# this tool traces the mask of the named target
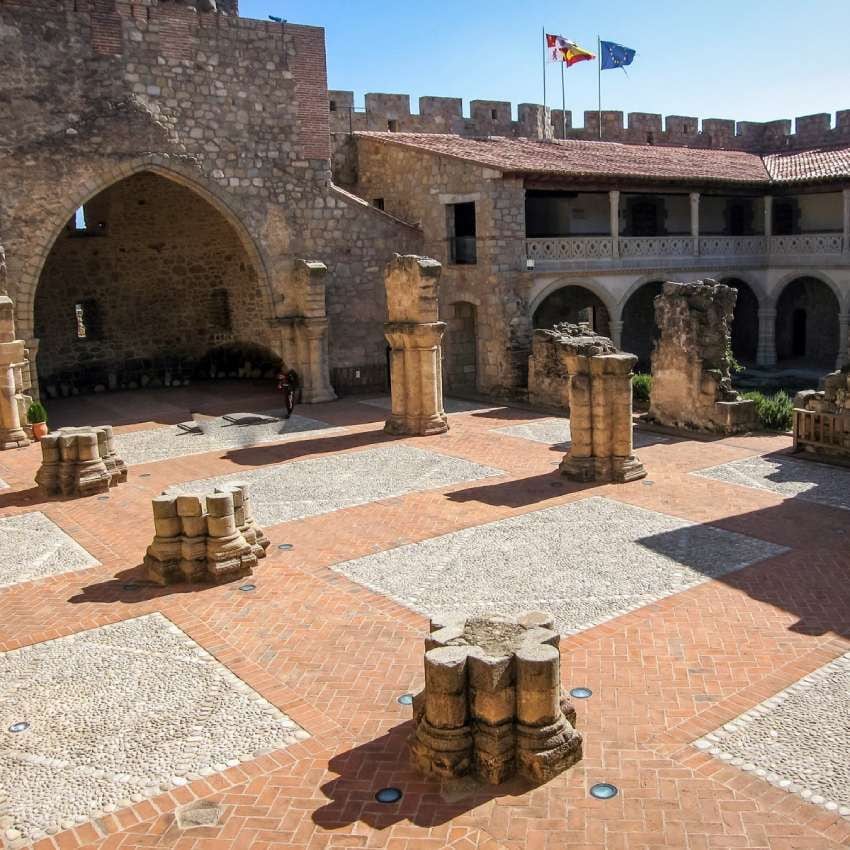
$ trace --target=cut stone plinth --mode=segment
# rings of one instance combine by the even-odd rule
[[[582,738],[574,728],[575,712],[561,691],[559,634],[552,630],[553,617],[541,612],[529,612],[514,620],[497,616],[476,617],[431,621],[431,632],[425,640],[425,689],[414,698],[413,709],[415,729],[409,741],[412,763],[420,772],[446,781],[469,775],[489,784],[499,784],[518,774],[537,783],[544,783],[582,758]]]
[[[449,427],[443,407],[441,341],[447,325],[439,320],[439,283],[442,267],[436,260],[418,256],[396,254],[385,270],[388,321],[385,325],[385,335],[391,349],[390,356],[392,411],[384,429],[389,433],[400,435],[423,436],[444,433]]]
[[[530,359],[529,395],[534,396],[533,388],[543,382],[551,394],[551,385],[564,380],[570,415],[571,442],[560,468],[563,475],[577,481],[609,481],[624,483],[645,477],[646,470],[633,452],[631,371],[638,358],[618,351],[611,340],[595,333],[588,326],[564,323],[551,330],[537,330],[534,334],[534,353]]]
[[[29,440],[22,426],[22,414],[32,399],[28,396],[23,395],[23,375],[29,375],[29,354],[24,341],[16,338],[13,301],[5,294],[5,287],[0,285],[0,450],[28,446]],[[0,277],[5,285],[5,252],[0,245]]]
[[[494,429],[494,433],[549,445],[558,450],[566,452],[570,447],[572,438],[569,419],[550,417],[526,423]],[[633,446],[639,448],[657,444],[671,442],[671,438],[642,431],[633,430]]]
[[[786,498],[797,498],[850,511],[850,470],[839,467],[812,463],[782,455],[770,455],[746,458],[699,471],[693,474],[733,484],[770,491]]]
[[[511,616],[543,604],[553,613],[558,631],[573,633],[724,574],[787,551],[784,547],[703,524],[697,524],[604,498],[595,497],[467,529],[334,565],[332,569],[429,617],[499,614]]]
[[[66,829],[140,801],[309,737],[298,725],[244,683],[162,615],[157,613],[0,654],[0,678],[5,683],[0,700],[0,787],[3,791],[6,822],[25,839],[34,840],[54,831]],[[29,723],[23,732],[8,732],[14,723]]]
[[[735,767],[769,782],[779,788],[850,819],[850,697],[850,652],[825,665],[696,742],[696,747]]]
[[[403,445],[393,445],[277,465],[244,473],[182,484],[169,488],[169,492],[201,494],[234,481],[249,482],[255,503],[255,515],[258,522],[265,527],[305,517],[317,515],[419,491],[435,489],[504,474],[502,470],[484,466],[462,459]]]
[[[267,411],[230,414],[197,420],[195,429],[189,431],[173,426],[127,432],[115,436],[115,442],[119,452],[128,464],[138,464],[219,450],[245,448],[262,444],[287,440],[295,436],[307,436],[314,431],[325,431],[334,427],[327,423],[294,414],[287,420],[280,415],[280,411],[272,412]]]
[[[116,453],[112,426],[102,426],[62,428],[45,436],[40,440],[42,463],[35,477],[36,482],[43,493],[50,496],[80,497],[105,492],[127,479],[127,464]]]
[[[204,496],[164,494],[152,500],[153,515],[156,534],[145,555],[144,563],[149,579],[163,585],[181,582],[200,583],[222,583],[251,574],[259,558],[264,558],[270,542],[254,519],[248,485],[234,482]]]
[[[659,332],[652,354],[652,384],[648,420],[664,426],[730,434],[750,430],[757,425],[755,402],[744,399],[731,387],[730,369],[732,364],[731,329],[737,290],[711,280],[692,283],[666,282],[660,295],[655,298],[655,319]]]
[[[16,516],[0,519],[0,587],[82,569],[98,565],[99,561],[41,512],[31,512]]]

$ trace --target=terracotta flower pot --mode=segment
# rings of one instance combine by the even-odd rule
[[[39,440],[43,437],[47,435],[48,431],[48,427],[46,422],[37,422],[31,424],[34,439]]]

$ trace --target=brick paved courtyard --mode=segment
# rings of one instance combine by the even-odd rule
[[[458,404],[443,437],[396,439],[381,431],[386,409],[352,399],[298,409],[307,421],[276,437],[277,423],[248,420],[238,438],[217,417],[236,412],[275,412],[280,396],[236,384],[54,401],[52,425],[110,421],[139,451],[127,482],[102,500],[44,501],[32,485],[39,447],[0,453],[0,566],[0,825],[7,845],[43,848],[262,850],[337,848],[529,850],[770,848],[774,850],[826,850],[850,845],[846,652],[850,651],[849,473],[787,460],[790,439],[780,436],[735,437],[706,442],[641,434],[639,451],[649,479],[622,486],[583,486],[563,481],[555,468],[567,430],[549,416],[518,408]],[[593,696],[575,702],[586,751],[580,764],[543,787],[443,787],[423,780],[406,767],[410,712],[397,698],[422,686],[421,637],[436,603],[475,610],[530,601],[560,612],[564,628],[582,628],[561,641],[563,685],[590,687]],[[279,514],[266,529],[273,543],[251,580],[257,587],[146,587],[139,565],[152,533],[149,498],[167,488],[232,475],[264,482]],[[218,825],[181,830],[174,810],[202,798],[222,807]],[[195,446],[175,428],[192,413],[217,419]],[[587,790],[601,780],[620,788],[612,800],[594,800]],[[379,804],[373,794],[388,785],[405,792],[400,804]],[[44,543],[18,547],[14,537],[29,528]],[[149,448],[154,428],[166,435],[168,449]]]

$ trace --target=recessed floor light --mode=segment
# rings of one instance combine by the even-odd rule
[[[397,698],[397,702],[402,705],[411,705],[413,702],[413,694],[405,693]]]
[[[375,795],[375,799],[379,802],[388,804],[398,802],[403,796],[400,789],[393,787],[387,787],[379,790]]]
[[[256,584],[245,584],[239,587],[239,590],[245,592],[250,592],[256,590]]]
[[[105,501],[110,499],[111,498],[107,495],[102,495],[104,496],[99,496],[98,495],[97,500],[101,501]]]
[[[653,486],[655,482],[651,480],[646,480],[642,481],[643,486]]]
[[[588,688],[584,687],[577,687],[570,690],[569,694],[573,697],[579,699],[586,699],[592,696],[592,690]]]
[[[151,473],[141,473],[139,477],[143,478],[147,478],[151,477]]]
[[[594,798],[601,799],[610,799],[618,794],[618,788],[610,783],[597,783],[590,788],[590,793]]]
[[[24,721],[20,721],[13,724],[9,726],[9,731],[13,733],[19,733],[24,731],[29,728],[29,723]]]
[[[282,551],[288,551],[293,549],[294,548],[293,544],[285,543],[281,543],[283,544],[278,544],[278,549]]]

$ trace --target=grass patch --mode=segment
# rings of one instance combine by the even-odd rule
[[[652,375],[644,373],[635,373],[631,378],[633,397],[633,401],[649,402],[652,383]]]

